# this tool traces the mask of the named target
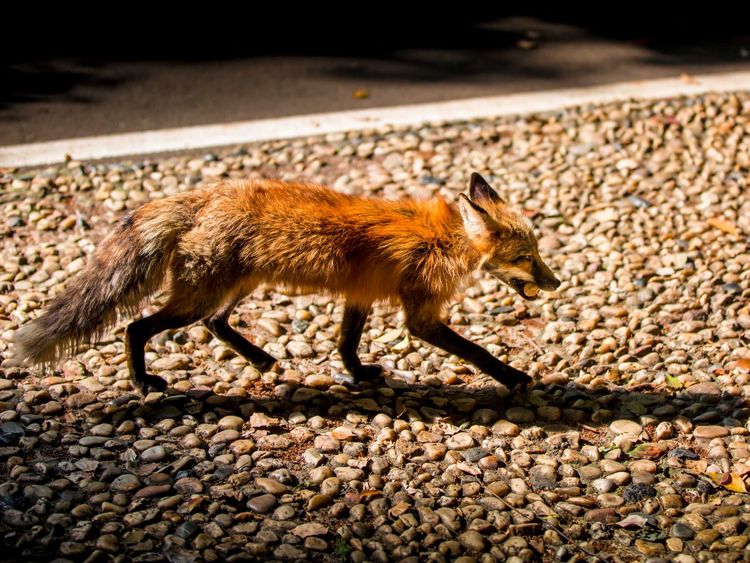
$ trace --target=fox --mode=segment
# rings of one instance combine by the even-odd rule
[[[527,300],[535,300],[539,289],[554,291],[561,283],[541,258],[531,221],[500,196],[479,173],[472,173],[468,195],[461,193],[454,203],[443,198],[389,200],[343,194],[321,185],[273,180],[227,179],[214,185],[146,203],[120,219],[83,268],[48,305],[42,315],[15,331],[12,366],[50,365],[75,352],[79,346],[93,343],[124,314],[134,316],[143,300],[162,290],[167,300],[159,311],[129,323],[125,330],[126,363],[135,388],[142,393],[166,390],[167,381],[146,371],[144,347],[152,336],[201,321],[213,334],[260,370],[272,369],[277,359],[233,329],[227,320],[240,301],[260,285],[297,293],[324,292],[345,298],[337,348],[346,370],[358,381],[372,379],[383,372],[379,364],[363,364],[357,354],[361,336],[374,302],[392,302],[403,307],[406,326],[412,335],[463,359],[511,389],[530,384],[531,378],[452,330],[442,319],[444,309],[474,271],[488,271]]]

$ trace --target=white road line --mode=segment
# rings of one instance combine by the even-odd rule
[[[442,102],[305,115],[279,118],[88,137],[0,147],[0,167],[34,166],[60,162],[68,155],[77,160],[86,160],[214,147],[366,129],[387,125],[416,125],[437,121],[456,121],[557,110],[575,105],[609,102],[633,98],[646,99],[666,98],[711,92],[750,90],[750,71],[695,76],[685,80],[678,78],[626,82],[599,86],[476,98]]]

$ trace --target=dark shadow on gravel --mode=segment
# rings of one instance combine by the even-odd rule
[[[654,428],[661,421],[672,422],[678,418],[694,425],[718,425],[730,429],[743,427],[750,418],[750,406],[745,399],[722,393],[692,393],[688,390],[660,391],[646,387],[626,389],[622,388],[593,390],[583,385],[542,385],[523,393],[500,397],[503,388],[493,383],[482,385],[478,383],[435,386],[406,383],[402,380],[389,377],[387,386],[381,381],[356,385],[347,393],[333,393],[301,386],[292,388],[286,398],[273,397],[270,383],[261,395],[236,396],[218,395],[207,389],[193,389],[184,394],[172,391],[155,403],[144,403],[136,394],[124,395],[112,403],[112,412],[107,418],[115,424],[135,414],[147,420],[156,421],[188,414],[198,417],[205,412],[215,410],[222,416],[233,414],[247,419],[256,412],[286,419],[293,413],[302,413],[307,417],[320,416],[337,425],[345,423],[347,413],[358,412],[369,417],[382,413],[395,419],[430,422],[445,421],[457,426],[475,423],[490,426],[499,419],[509,419],[521,428],[539,426],[552,432],[580,431],[598,442],[605,439],[591,427],[599,425],[603,430],[612,420],[648,418],[653,422],[643,429],[655,442]],[[489,422],[484,418],[493,417],[488,412],[476,413],[488,409],[496,412],[495,419]],[[510,415],[507,410],[520,408],[527,411]],[[284,431],[281,425],[274,432]],[[675,429],[675,440],[680,438]],[[304,393],[295,397],[296,392]]]
[[[743,426],[750,416],[746,401],[723,395],[699,395],[641,390],[594,391],[584,386],[547,385],[522,395],[498,399],[497,386],[473,384],[436,387],[389,381],[392,393],[383,393],[382,382],[353,389],[348,393],[311,392],[302,403],[270,396],[272,386],[259,386],[260,395],[244,397],[218,395],[206,389],[195,389],[183,394],[171,391],[149,403],[134,394],[124,395],[110,402],[98,418],[117,427],[123,420],[140,420],[148,427],[171,418],[179,425],[184,415],[190,415],[200,422],[234,414],[248,421],[254,413],[263,413],[280,423],[253,430],[247,421],[243,433],[258,441],[269,435],[285,435],[291,428],[286,421],[293,412],[324,416],[328,426],[320,431],[328,432],[344,423],[348,414],[354,410],[371,418],[381,412],[405,421],[448,422],[472,433],[471,423],[493,428],[492,446],[457,450],[467,467],[475,467],[482,458],[495,455],[497,464],[478,472],[479,479],[497,480],[497,470],[508,478],[514,475],[514,459],[497,454],[524,447],[512,441],[518,436],[530,438],[538,447],[534,450],[565,461],[568,448],[580,455],[580,447],[590,445],[606,455],[615,447],[604,425],[615,419],[649,417],[654,421],[642,428],[651,437],[618,457],[623,462],[646,458],[658,463],[657,473],[676,477],[684,472],[688,476],[679,492],[695,502],[705,502],[717,490],[709,480],[693,477],[685,462],[707,457],[707,440],[693,442],[676,432],[672,439],[654,440],[654,428],[659,421],[674,421],[680,416],[698,424],[714,424],[735,427]],[[118,477],[133,473],[146,485],[155,474],[168,475],[170,484],[184,478],[200,484],[201,490],[226,491],[222,501],[240,512],[246,511],[246,496],[260,493],[242,492],[255,476],[263,476],[272,469],[291,470],[296,486],[304,486],[308,466],[302,456],[313,444],[312,438],[299,442],[291,441],[274,450],[257,445],[250,468],[216,464],[211,459],[230,451],[227,444],[207,445],[197,457],[186,447],[165,461],[150,463],[123,455],[133,444],[114,435],[105,447],[117,456],[103,456],[91,471],[82,468],[79,476],[110,485]],[[47,514],[46,500],[40,505],[24,494],[24,486],[53,479],[61,462],[73,463],[64,442],[36,446],[37,458],[35,470],[17,476],[17,487],[4,487],[0,494],[0,509],[19,511],[33,518]],[[54,554],[60,539],[69,533],[64,520],[57,526],[33,526],[23,530],[0,526],[6,545],[7,561],[41,559]],[[50,429],[57,424],[62,435],[87,435],[83,422],[84,413],[63,416],[28,414],[24,422]],[[396,467],[414,475],[436,465],[426,454],[419,438],[409,441],[400,436],[403,464]],[[571,496],[563,480],[548,480],[533,473],[521,476],[535,494]],[[56,494],[54,512],[63,514],[88,501],[86,492],[78,487],[71,487]],[[622,496],[638,510],[642,500],[651,496],[654,488],[644,485],[627,485]],[[530,539],[544,531],[538,523],[516,523]],[[134,499],[127,509],[132,512],[152,506],[157,498]],[[6,460],[23,438],[16,436],[0,450]],[[560,514],[559,523],[571,523],[583,516],[579,514]],[[458,484],[476,483],[476,477],[467,473]],[[375,432],[363,441],[366,449],[375,439]],[[496,424],[497,420],[509,418],[516,422]],[[69,470],[58,475],[65,480],[71,477]],[[584,465],[585,458],[567,462]],[[380,408],[362,400],[372,399]]]

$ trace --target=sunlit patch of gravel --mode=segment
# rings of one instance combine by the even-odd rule
[[[559,290],[527,304],[491,277],[479,277],[457,297],[446,314],[453,327],[539,381],[536,390],[518,397],[461,361],[408,335],[398,310],[377,305],[362,336],[361,357],[386,367],[385,379],[353,387],[335,350],[342,303],[325,295],[291,296],[259,290],[241,304],[230,322],[281,361],[281,369],[261,374],[198,325],[158,335],[146,348],[151,370],[170,382],[168,393],[137,398],[127,377],[121,325],[99,343],[82,349],[56,372],[0,368],[0,530],[4,559],[18,561],[240,561],[251,560],[392,561],[478,561],[587,560],[595,552],[612,560],[736,561],[750,558],[747,481],[750,349],[750,189],[750,95],[719,94],[652,102],[629,102],[577,108],[537,116],[368,131],[254,145],[202,154],[111,164],[71,163],[37,170],[0,171],[0,355],[10,356],[9,340],[82,265],[119,216],[145,202],[230,177],[269,177],[325,183],[348,193],[389,197],[442,195],[452,200],[466,188],[471,171],[479,171],[536,223],[543,257],[563,282]]]

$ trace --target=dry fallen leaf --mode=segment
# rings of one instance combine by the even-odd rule
[[[392,350],[397,351],[401,351],[405,350],[409,347],[410,343],[409,338],[410,337],[406,336],[401,341],[391,347]]]
[[[391,329],[387,331],[382,335],[375,339],[377,342],[385,344],[399,339],[402,333],[402,329]]]
[[[471,466],[463,462],[459,462],[455,464],[456,468],[468,474],[476,476],[481,475],[482,471],[480,469]]]
[[[686,84],[697,84],[699,83],[694,77],[687,73],[683,72],[680,76],[680,80]]]
[[[719,217],[708,219],[707,223],[711,226],[720,230],[726,233],[738,236],[739,232],[735,225],[729,221]]]
[[[721,486],[730,491],[741,493],[746,493],[748,492],[742,476],[734,473],[706,472],[706,475],[712,479],[717,485]]]
[[[667,448],[664,444],[658,443],[643,443],[630,450],[627,454],[629,457],[637,459],[643,459],[656,460],[663,456],[666,452]]]
[[[188,501],[183,508],[186,512],[190,513],[201,504],[203,503],[204,499],[202,496],[196,496]]]
[[[680,389],[684,387],[684,383],[679,379],[675,377],[668,374],[666,376],[665,374],[665,379],[668,386],[676,389]]]
[[[738,360],[737,361],[737,367],[746,371],[750,371],[750,359],[746,358],[742,358]]]
[[[707,460],[702,459],[696,460],[689,460],[689,459],[684,462],[685,467],[690,471],[695,474],[701,474],[705,473],[708,464]]]

